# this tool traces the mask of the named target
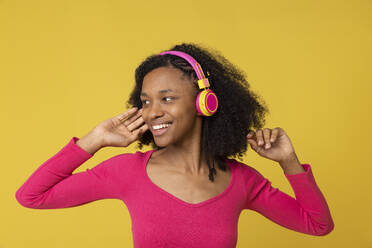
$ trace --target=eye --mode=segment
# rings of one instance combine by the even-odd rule
[[[174,99],[171,97],[165,97],[162,99]],[[168,100],[168,102],[169,102],[169,101]]]
[[[173,101],[173,97],[164,97],[163,100],[164,98],[166,102],[171,102],[172,99]],[[149,100],[141,100],[141,102],[143,105],[147,105],[146,102],[147,101]]]
[[[140,102],[142,102],[142,104],[147,104],[145,102],[148,100],[144,100]]]

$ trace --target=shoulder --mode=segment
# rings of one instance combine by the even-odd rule
[[[137,151],[133,153],[124,153],[118,154],[107,159],[101,162],[91,170],[95,173],[109,177],[113,179],[117,178],[121,180],[132,180],[138,176],[142,172],[141,168],[143,168],[144,162],[149,151],[143,152]]]
[[[137,151],[133,153],[123,153],[116,155],[112,157],[105,161],[110,161],[111,164],[116,164],[121,165],[125,164],[129,166],[132,165],[136,165],[143,162],[149,154],[147,154],[151,151],[140,152],[142,151]]]
[[[109,158],[105,160],[100,163],[99,167],[105,167],[105,168],[110,170],[114,173],[123,170],[139,168],[141,164],[143,164],[150,151],[143,152],[139,151],[137,151],[133,153],[124,153],[118,154]]]
[[[230,164],[234,170],[236,170],[238,174],[241,174],[244,178],[246,180],[250,180],[256,178],[261,178],[263,177],[261,173],[252,166],[248,164],[244,163],[233,158],[229,158],[225,160],[227,161],[226,162]]]

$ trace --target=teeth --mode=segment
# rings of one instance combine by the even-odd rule
[[[153,129],[156,130],[167,127],[168,127],[172,124],[163,124],[154,126],[153,125]]]

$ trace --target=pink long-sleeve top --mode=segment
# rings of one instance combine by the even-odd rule
[[[239,214],[246,208],[257,212],[276,223],[286,228],[306,234],[319,236],[327,234],[333,230],[334,224],[326,201],[316,183],[309,164],[301,164],[306,171],[298,174],[284,174],[288,180],[295,194],[296,199],[273,187],[270,181],[264,177],[255,169],[234,159],[226,159],[232,175],[228,187],[221,193],[214,197],[199,203],[194,204],[188,203],[172,195],[156,185],[151,181],[146,172],[147,161],[154,150],[142,152],[120,154],[110,158],[85,171],[73,174],[74,170],[93,156],[75,143],[80,139],[74,136],[61,150],[42,164],[26,181],[16,192],[15,197],[22,206],[35,209],[52,209],[65,208],[77,206],[101,199],[119,199],[127,206],[132,222],[133,244],[135,248],[167,247],[190,248],[199,247],[228,248],[236,246],[238,235],[237,231]]]

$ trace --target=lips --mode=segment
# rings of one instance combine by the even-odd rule
[[[150,127],[163,124],[171,124],[172,122],[173,121],[170,121],[166,122],[156,122],[149,124],[152,126]]]
[[[172,122],[169,122],[164,124],[171,124],[171,125],[165,128],[162,128],[157,130],[153,129],[152,125],[151,128],[151,129],[154,136],[158,136],[162,135],[168,131],[172,125]]]

